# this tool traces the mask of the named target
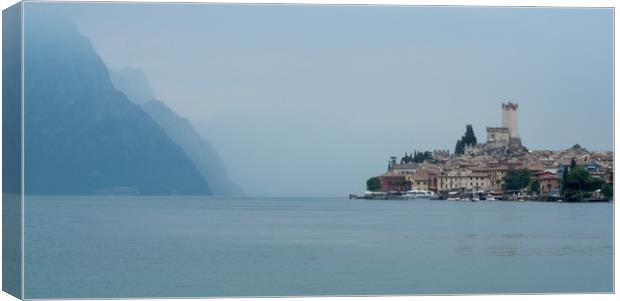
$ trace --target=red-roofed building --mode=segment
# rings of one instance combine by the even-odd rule
[[[381,183],[381,190],[384,192],[405,192],[411,190],[411,182],[407,180],[404,174],[387,173],[378,177]]]
[[[553,192],[558,190],[560,187],[560,182],[559,178],[557,174],[550,172],[546,171],[535,174],[537,175],[535,176],[539,183],[539,193],[542,195],[547,195]]]

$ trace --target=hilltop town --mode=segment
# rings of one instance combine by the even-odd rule
[[[538,150],[532,151],[523,146],[518,130],[518,104],[509,102],[502,104],[502,127],[486,127],[486,142],[478,142],[471,125],[467,125],[465,135],[456,143],[455,151],[452,155],[449,150],[439,150],[418,152],[390,158],[386,173],[369,179],[367,183],[367,195],[407,195],[413,191],[426,191],[439,198],[465,199],[469,197],[497,199],[576,200],[592,200],[611,199],[613,192],[613,151],[590,151],[577,144],[568,149],[555,151],[547,150]]]

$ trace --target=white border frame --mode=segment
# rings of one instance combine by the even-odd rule
[[[123,2],[137,2],[172,3],[198,4],[211,3],[232,4],[236,3],[251,4],[304,4],[327,5],[395,5],[444,6],[485,6],[508,7],[579,7],[614,8],[614,56],[613,63],[614,85],[612,94],[614,98],[614,173],[620,163],[615,157],[615,150],[620,142],[617,138],[615,118],[618,112],[615,103],[615,93],[617,84],[616,77],[616,62],[615,58],[618,51],[615,46],[615,37],[618,29],[615,20],[616,0],[593,0],[589,1],[577,0],[541,0],[537,1],[527,0],[504,0],[500,3],[492,0],[440,0],[436,1],[426,0],[337,0],[285,0],[281,1],[247,0],[186,1],[172,0],[137,0],[129,1],[117,0],[95,1],[73,0],[51,1],[25,0],[24,2],[96,2],[100,3]],[[256,298],[252,297],[236,298],[160,298],[168,300],[202,299],[207,300],[303,300],[345,300],[349,301],[386,299],[391,300],[451,300],[446,298],[459,298],[463,300],[472,300],[485,299],[518,300],[526,296],[530,300],[580,300],[584,298],[591,298],[597,300],[615,300],[615,296],[611,294],[521,294],[517,295],[454,295],[444,295],[434,296],[430,295],[412,296],[326,297],[279,297],[275,298],[265,297]],[[21,78],[22,76],[21,99],[22,119],[21,123],[22,153],[21,161],[22,175],[22,193],[21,197],[22,225],[22,280],[22,300],[24,296],[24,186],[24,84],[24,58],[23,53],[24,41],[22,37]],[[619,253],[615,245],[615,236],[617,228],[615,221],[615,214],[617,209],[614,202],[614,238],[613,242],[614,250],[614,292],[618,285],[618,279],[615,275],[616,267],[616,257]],[[3,3],[0,8],[5,9],[20,1],[11,0]],[[98,299],[101,300],[160,300],[151,298],[135,298],[133,299]],[[11,300],[12,296],[2,292],[0,296],[0,300]],[[23,36],[24,11],[22,2],[22,22],[21,27]],[[57,300],[97,300],[95,299],[53,299]],[[620,186],[615,184],[614,191]]]

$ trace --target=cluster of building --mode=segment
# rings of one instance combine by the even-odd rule
[[[518,105],[510,102],[502,105],[502,127],[487,127],[486,142],[473,145],[466,145],[463,155],[455,155],[446,150],[434,150],[432,159],[419,163],[398,163],[396,157],[392,157],[388,164],[388,171],[379,177],[382,192],[402,192],[414,189],[432,191],[439,195],[446,195],[453,191],[472,192],[484,192],[500,194],[504,192],[504,178],[510,169],[528,170],[539,186],[538,191],[540,197],[550,196],[559,194],[563,170],[571,165],[571,161],[575,160],[576,164],[585,168],[591,176],[600,178],[609,183],[613,183],[613,151],[592,152],[578,145],[566,150],[552,151],[529,151],[522,145],[517,126],[518,116]]]

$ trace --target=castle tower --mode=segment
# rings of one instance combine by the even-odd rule
[[[518,103],[507,102],[509,103],[502,103],[502,127],[508,128],[510,133],[511,138],[519,138],[518,129]]]

